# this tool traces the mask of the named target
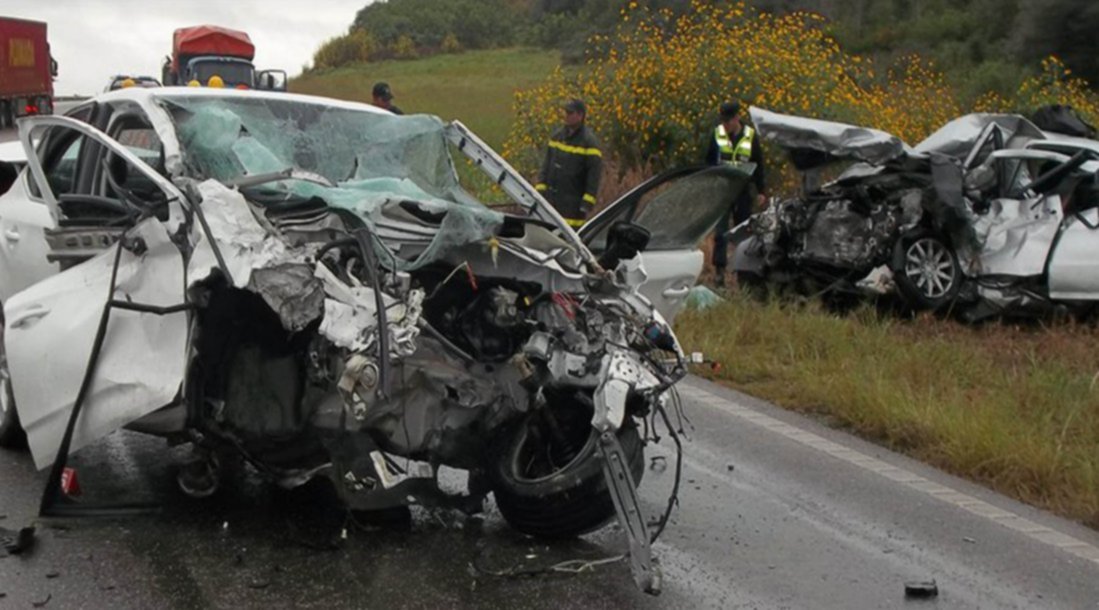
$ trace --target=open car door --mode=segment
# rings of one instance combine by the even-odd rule
[[[87,165],[101,187],[95,194],[57,194],[36,155],[28,155],[29,170],[58,228],[47,232],[50,259],[60,262],[64,270],[16,294],[4,304],[5,321],[4,342],[16,407],[38,469],[54,462],[79,395],[86,394],[71,437],[70,452],[176,400],[185,371],[188,323],[185,301],[185,269],[182,253],[169,236],[182,223],[181,191],[125,147],[91,125],[70,118],[46,116],[26,119],[20,126],[20,136],[29,151],[32,132],[74,131],[83,139]],[[125,186],[136,182],[153,186],[139,196]],[[92,349],[102,347],[96,359]]]
[[[651,233],[651,242],[641,255],[647,278],[640,290],[670,323],[684,304],[691,288],[695,285],[703,268],[704,256],[699,246],[747,185],[755,168],[752,163],[738,166],[695,166],[672,169],[652,178],[635,188],[600,212],[579,230],[580,237],[596,255],[606,249],[609,230],[617,222],[628,222],[642,226]]]

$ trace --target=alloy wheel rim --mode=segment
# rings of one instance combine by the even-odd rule
[[[932,299],[942,298],[950,292],[957,280],[953,258],[946,246],[941,241],[930,238],[922,238],[910,245],[905,256],[905,274],[916,286],[924,297]]]

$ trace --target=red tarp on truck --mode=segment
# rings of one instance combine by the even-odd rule
[[[0,17],[0,97],[52,97],[52,77],[50,69],[51,60],[47,38],[47,27],[45,23],[5,17]]]
[[[251,61],[254,57],[254,46],[247,33],[217,26],[209,25],[201,25],[192,27],[176,29],[173,36],[173,67],[178,70],[180,56],[196,56],[207,55],[236,57]]]

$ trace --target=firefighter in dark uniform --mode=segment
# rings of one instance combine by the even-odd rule
[[[757,135],[753,127],[742,123],[740,115],[740,105],[737,101],[721,104],[720,115],[721,121],[715,128],[708,140],[705,162],[709,165],[752,163],[756,165],[753,177],[758,205],[762,207],[766,199],[763,155]],[[751,189],[745,189],[727,212],[723,215],[716,228],[712,261],[715,268],[715,284],[723,287],[727,264],[727,231],[749,218],[753,211]]]
[[[553,133],[548,144],[544,161],[539,174],[536,187],[573,228],[580,227],[596,202],[602,168],[602,155],[599,141],[585,123],[586,107],[583,101],[574,98],[564,105],[564,125]]]

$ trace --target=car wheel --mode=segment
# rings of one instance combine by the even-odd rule
[[[939,235],[921,232],[899,240],[894,253],[893,270],[895,283],[908,304],[917,310],[928,310],[935,311],[954,301],[961,287],[963,279],[958,257],[952,246]]]
[[[26,437],[20,423],[15,403],[6,355],[6,348],[4,342],[4,325],[2,313],[0,316],[0,447],[11,448],[26,448]]]
[[[615,518],[616,510],[603,473],[603,463],[598,450],[598,436],[590,424],[590,410],[557,410],[559,436],[551,433],[540,413],[534,413],[496,438],[490,449],[491,463],[487,468],[492,490],[501,513],[510,526],[527,535],[557,539],[570,538],[596,530]],[[644,469],[643,447],[639,432],[630,419],[618,432],[618,439],[628,459],[635,483],[640,482]]]

